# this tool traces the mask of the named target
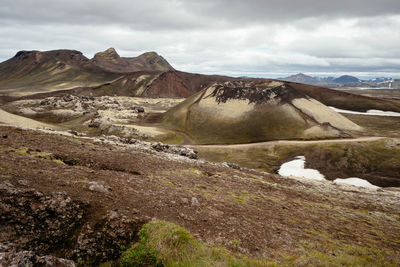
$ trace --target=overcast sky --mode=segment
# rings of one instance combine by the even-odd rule
[[[97,52],[113,46],[121,56],[134,57],[145,51],[156,51],[169,61],[176,69],[191,72],[225,74],[236,76],[280,77],[299,72],[325,76],[349,73],[362,77],[377,76],[391,76],[400,78],[400,0],[237,0],[89,0],[1,0],[0,9],[0,61],[10,58],[19,50],[48,50],[65,48],[82,51],[87,57],[91,57]]]

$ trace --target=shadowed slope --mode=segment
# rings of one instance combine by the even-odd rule
[[[319,101],[328,106],[335,106],[333,107],[349,110],[364,112],[371,109],[375,109],[379,110],[400,112],[400,105],[392,101],[354,94],[342,91],[331,89],[314,86],[298,83],[288,83],[295,89],[303,92],[313,98]]]
[[[0,63],[0,93],[4,95],[27,95],[36,93],[70,89],[81,86],[96,86],[115,79],[121,75],[107,72],[93,65],[81,52],[73,50],[55,50],[46,52],[34,51],[20,51],[12,58],[4,62]]]
[[[136,95],[131,92],[125,92],[128,86],[133,87],[129,82],[132,80],[137,89],[146,82],[150,81],[164,71],[173,70],[173,69],[166,60],[154,52],[149,52],[133,58],[124,58],[119,56],[114,49],[109,49],[95,55],[94,59],[88,60],[81,52],[73,50],[58,50],[42,52],[38,51],[20,51],[12,58],[4,62],[0,63],[0,95],[7,96],[18,96],[31,95],[41,93],[58,92],[67,90],[81,88],[77,91],[82,91],[82,88],[92,91],[100,87],[107,87],[111,84],[112,90],[104,90],[103,96],[110,91],[114,94],[121,95]],[[137,74],[125,74],[134,72],[149,72],[146,77],[141,77]],[[135,79],[140,77],[139,81]]]

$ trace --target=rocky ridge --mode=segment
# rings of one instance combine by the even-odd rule
[[[147,52],[137,57],[120,57],[114,48],[110,48],[102,52],[96,53],[91,62],[95,65],[104,70],[112,72],[123,73],[127,73],[147,70],[148,71],[164,71],[173,70],[173,68],[163,57],[159,55],[155,52]]]

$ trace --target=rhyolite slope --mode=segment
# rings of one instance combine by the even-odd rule
[[[350,132],[361,131],[362,128],[318,101],[310,97],[302,91],[295,88],[289,83],[271,80],[245,80],[215,83],[165,113],[163,119],[164,125],[185,133],[196,143],[243,143],[282,139],[306,139],[347,137]]]

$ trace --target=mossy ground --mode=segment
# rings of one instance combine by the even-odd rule
[[[364,128],[363,134],[371,136],[382,136],[398,138],[400,137],[400,117],[378,116],[371,116],[351,114],[341,114],[349,119]]]
[[[197,240],[185,229],[175,224],[164,221],[155,221],[144,225],[139,234],[139,242],[135,243],[133,246],[123,253],[120,263],[123,266],[239,266],[275,266],[275,263],[262,260],[251,259],[242,255],[232,254],[225,249],[220,247],[209,246]]]
[[[357,177],[369,180],[372,183],[379,186],[400,186],[400,181],[398,175],[400,172],[400,147],[395,139],[385,139],[380,141],[366,142],[332,143],[313,144],[307,145],[303,144],[289,145],[267,145],[253,146],[245,148],[241,147],[212,147],[200,146],[195,148],[199,153],[200,157],[209,160],[219,162],[230,162],[238,164],[243,167],[251,168],[269,172],[270,173],[277,173],[281,164],[292,159],[296,156],[303,155],[307,158],[307,167],[315,168],[325,175],[327,179]]]
[[[384,251],[378,249],[366,248],[344,244],[337,240],[331,239],[327,234],[310,231],[310,234],[315,235],[324,241],[322,246],[305,240],[301,242],[298,247],[298,256],[282,254],[279,261],[269,261],[265,259],[261,259],[249,258],[240,254],[230,252],[223,248],[207,245],[202,242],[197,240],[184,228],[176,224],[164,221],[154,221],[144,225],[139,233],[139,241],[135,243],[123,253],[121,258],[117,264],[115,261],[114,265],[129,266],[238,266],[347,266],[397,266],[388,259]],[[234,244],[240,245],[240,241],[232,240]]]
[[[33,188],[46,195],[62,191],[74,200],[84,201],[92,207],[85,218],[93,227],[107,215],[117,213],[113,220],[123,226],[126,219],[134,222],[134,234],[146,223],[155,224],[146,228],[147,240],[141,242],[139,236],[124,240],[119,239],[118,235],[112,237],[115,242],[103,244],[99,254],[107,253],[111,247],[118,252],[95,258],[90,258],[87,265],[95,266],[104,261],[113,261],[119,258],[129,243],[133,242],[134,257],[155,260],[165,265],[196,266],[247,266],[275,264],[286,266],[307,266],[311,265],[334,266],[342,264],[359,266],[366,265],[373,266],[399,264],[400,232],[398,194],[388,189],[374,191],[350,190],[328,183],[316,184],[289,179],[250,170],[229,168],[223,165],[204,162],[178,161],[156,155],[87,140],[1,126],[0,142],[0,181],[5,184],[11,183],[18,188]],[[111,188],[108,192],[102,193],[90,190],[92,181]],[[1,231],[14,235],[1,240],[19,242],[19,234],[14,231]],[[57,255],[66,255],[65,246],[52,248]],[[45,156],[50,154],[66,163],[60,164]],[[73,243],[73,247],[66,252],[73,252],[81,244]],[[178,225],[157,224],[161,221],[173,222]]]

